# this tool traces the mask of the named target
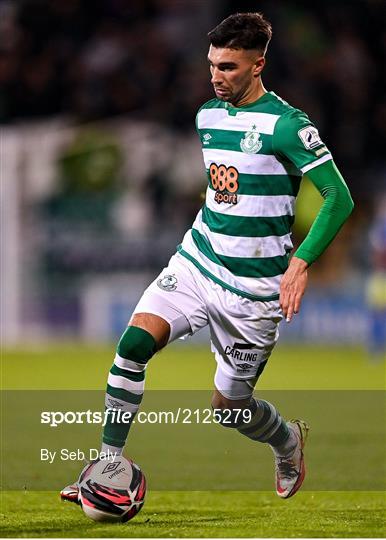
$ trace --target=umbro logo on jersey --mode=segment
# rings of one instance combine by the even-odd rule
[[[240,147],[243,152],[249,154],[254,154],[259,152],[262,147],[262,141],[260,138],[260,133],[256,132],[256,127],[257,126],[253,125],[251,131],[246,132],[240,143]]]
[[[203,136],[203,142],[204,140],[203,144],[205,145],[208,145],[210,140],[212,137],[209,133],[205,133]]]

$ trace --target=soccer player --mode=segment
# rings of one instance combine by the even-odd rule
[[[208,184],[205,203],[165,269],[145,291],[118,345],[114,363],[109,373],[105,405],[136,413],[142,398],[146,368],[151,357],[169,343],[184,335],[193,334],[206,325],[210,328],[212,349],[217,362],[212,408],[225,411],[221,423],[256,441],[268,444],[274,454],[277,494],[283,498],[292,497],[300,487],[305,475],[303,450],[309,426],[302,420],[286,422],[272,403],[251,396],[278,338],[278,326],[283,316],[288,323],[298,311],[307,285],[307,269],[329,245],[353,209],[353,203],[347,187],[317,129],[304,112],[293,107],[274,93],[265,89],[261,79],[267,48],[272,35],[271,24],[259,13],[243,13],[230,15],[209,33],[210,44],[208,58],[215,98],[202,105],[197,114],[196,127],[201,141]],[[291,258],[291,227],[294,221],[294,206],[301,178],[306,174],[322,195],[324,202],[306,238]],[[121,454],[129,431],[129,424],[109,422],[104,428],[102,450]],[[77,500],[76,484],[63,489],[62,499]],[[246,423],[240,415],[228,413],[249,408],[251,420]]]

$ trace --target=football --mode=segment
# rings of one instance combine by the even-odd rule
[[[96,521],[128,522],[142,509],[146,492],[146,479],[140,468],[131,460],[120,456],[113,459],[99,459],[86,469],[79,481],[79,502],[85,514],[90,518]]]

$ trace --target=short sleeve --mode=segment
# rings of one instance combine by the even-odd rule
[[[299,110],[294,109],[283,114],[277,121],[273,135],[273,150],[278,157],[288,160],[301,170],[303,174],[315,167],[327,161],[332,159],[332,155],[321,139],[317,129],[314,124],[310,121],[307,115]]]

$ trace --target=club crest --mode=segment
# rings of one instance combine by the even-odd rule
[[[157,286],[166,291],[172,291],[176,290],[177,286],[177,278],[173,275],[167,275],[157,280]]]
[[[256,131],[256,126],[252,126],[252,130],[245,133],[244,137],[240,143],[241,150],[245,153],[250,154],[254,154],[260,151],[262,146],[262,142],[260,138],[260,134]]]

